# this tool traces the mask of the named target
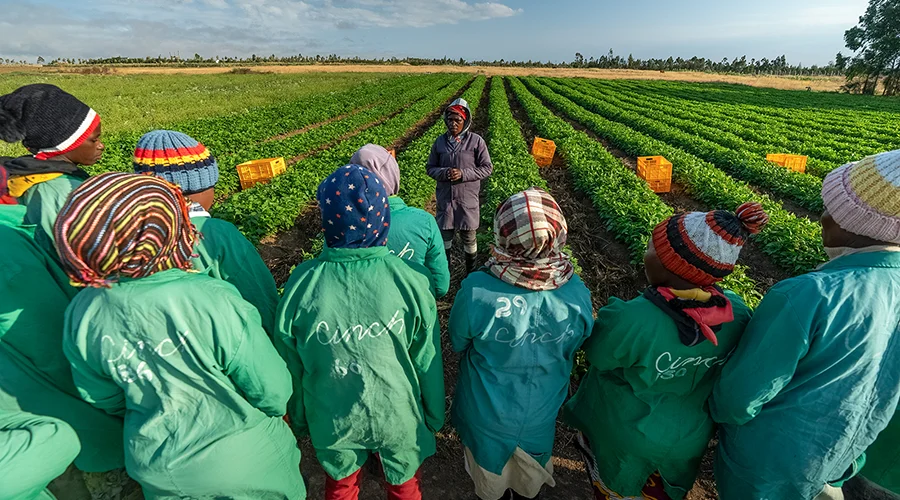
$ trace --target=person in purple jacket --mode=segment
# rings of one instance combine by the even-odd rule
[[[445,110],[444,119],[448,131],[437,139],[432,148],[427,165],[427,174],[437,181],[436,197],[437,203],[436,219],[442,235],[445,249],[450,251],[456,231],[460,232],[465,254],[466,272],[470,273],[475,269],[477,249],[476,232],[479,226],[480,216],[480,195],[481,181],[490,176],[494,169],[484,140],[481,136],[469,131],[472,121],[472,115],[467,102],[463,99],[457,99]]]

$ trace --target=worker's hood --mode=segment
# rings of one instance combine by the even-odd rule
[[[469,130],[471,126],[472,120],[472,115],[471,110],[468,103],[465,99],[459,98],[450,103],[450,104],[445,111],[444,116],[446,118],[450,108],[454,106],[462,106],[466,111],[466,118],[465,122],[464,127],[460,135],[461,136],[465,135]]]

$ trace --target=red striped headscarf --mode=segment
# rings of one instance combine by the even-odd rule
[[[141,278],[173,268],[190,269],[196,232],[190,222],[187,204],[179,188],[161,179],[152,176],[118,173],[107,173],[89,179],[73,191],[59,214],[55,227],[56,243],[63,267],[75,286],[107,287],[119,277]]]
[[[495,276],[512,285],[533,290],[553,290],[559,288],[569,281],[574,274],[574,268],[568,257],[561,251],[567,240],[567,224],[559,206],[550,194],[539,188],[534,187],[509,197],[498,209],[494,219],[495,244],[492,248],[492,257],[486,265]]]

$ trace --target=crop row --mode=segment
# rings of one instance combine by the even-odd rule
[[[408,205],[424,209],[435,193],[436,183],[426,172],[426,165],[432,146],[439,136],[445,132],[446,128],[443,119],[438,119],[436,123],[423,135],[411,143],[402,151],[398,154],[397,158],[401,173],[401,185],[399,195]],[[468,102],[473,116],[477,111],[486,82],[486,77],[478,76],[461,97]]]
[[[771,121],[765,125],[719,112],[719,107],[710,104],[701,105],[694,102],[635,92],[627,88],[594,84],[580,88],[608,95],[612,95],[625,102],[655,111],[664,112],[671,117],[688,121],[701,127],[698,131],[706,138],[727,147],[736,144],[762,157],[772,153],[800,154],[808,156],[807,173],[821,178],[836,167],[867,155],[860,153],[867,150],[859,146],[853,147],[837,143],[832,136],[810,132],[806,134],[795,132],[791,129],[779,127]],[[571,82],[561,81],[566,84],[572,86]]]
[[[733,179],[713,165],[676,147],[638,132],[622,124],[608,120],[585,109],[533,79],[524,79],[529,88],[558,111],[592,131],[629,155],[636,156],[662,155],[672,162],[674,180],[688,189],[694,198],[712,208],[732,210],[746,201],[759,201],[771,217],[769,224],[755,239],[761,244],[761,249],[778,265],[795,274],[806,272],[825,261],[821,240],[821,226],[807,219],[797,217],[785,210],[780,203],[757,193],[746,184]]]
[[[216,155],[220,156],[260,142],[274,135],[299,129],[324,121],[353,109],[375,102],[378,94],[425,84],[429,79],[398,77],[379,81],[373,84],[367,80],[352,88],[341,92],[318,94],[275,105],[255,108],[243,113],[205,118],[172,124],[168,127],[188,134],[200,141]],[[138,139],[146,130],[108,134],[104,136],[105,149],[103,159],[92,169],[92,173],[111,171],[127,171],[131,169],[133,152]]]
[[[748,94],[744,92],[735,92],[711,94],[707,89],[700,89],[683,85],[655,84],[646,88],[652,88],[654,92],[661,92],[681,98],[707,100],[729,105],[736,105],[755,112],[771,120],[776,119],[802,130],[814,130],[843,137],[857,138],[881,144],[896,144],[900,131],[890,118],[890,112],[851,113],[837,116],[831,110],[823,111],[821,103],[804,102],[800,104],[776,98],[777,94],[770,94],[774,97],[771,102],[764,105],[747,104]],[[836,103],[834,107],[839,108],[855,97],[844,96],[850,99]],[[775,107],[779,102],[782,107]]]
[[[493,77],[489,97],[489,129],[486,137],[495,168],[493,173],[484,184],[482,200],[484,208],[481,213],[482,222],[485,227],[492,227],[496,208],[511,195],[534,186],[547,189],[547,184],[541,176],[537,164],[530,153],[519,124],[512,114],[502,77]]]
[[[781,197],[793,200],[805,209],[820,213],[823,209],[821,197],[822,181],[816,177],[786,169],[767,161],[765,157],[741,148],[746,146],[742,140],[732,137],[728,148],[703,137],[715,136],[716,130],[683,119],[671,117],[664,112],[647,109],[604,95],[600,98],[545,79],[547,87],[590,111],[610,120],[624,124],[636,131],[670,144],[711,163],[736,177],[766,189]],[[728,135],[720,133],[724,140],[729,139]]]
[[[773,117],[759,114],[739,105],[726,105],[665,96],[663,94],[644,91],[639,86],[617,82],[594,83],[597,88],[603,88],[621,95],[640,96],[658,108],[662,107],[675,113],[690,112],[702,123],[734,134],[740,137],[769,146],[769,152],[793,153],[811,156],[807,172],[822,178],[835,167],[881,151],[885,147],[882,141],[862,140],[854,136],[837,135],[787,124]]]
[[[424,117],[458,93],[470,77],[463,77],[449,86],[433,92],[384,122],[366,130],[328,149],[307,157],[270,182],[235,194],[224,203],[214,208],[213,214],[233,223],[252,241],[257,242],[264,237],[290,228],[314,198],[319,183],[336,168],[347,163],[354,152],[365,144],[371,143],[389,146]]]
[[[578,189],[589,196],[598,214],[618,240],[629,248],[634,263],[640,262],[646,250],[652,231],[658,223],[673,214],[673,209],[662,201],[633,171],[608,152],[604,146],[583,132],[576,130],[564,120],[556,116],[516,78],[510,78],[510,86],[540,135],[556,142]],[[737,266],[732,274],[723,282],[724,286],[739,294],[752,307],[759,303],[761,295],[754,281],[746,274],[746,266]]]
[[[448,88],[458,88],[466,81],[466,77],[458,77],[450,82],[438,81],[386,93],[380,95],[380,102],[359,112],[300,134],[293,135],[274,141],[262,142],[235,153],[220,156],[220,170],[223,174],[217,186],[217,190],[221,194],[220,198],[231,194],[238,189],[239,181],[235,166],[246,161],[262,158],[284,157],[290,165],[297,156],[307,155],[318,149],[339,141],[377,124],[427,96]]]

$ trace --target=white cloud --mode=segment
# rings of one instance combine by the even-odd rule
[[[95,0],[86,5],[73,2],[53,5],[28,1],[4,6],[0,24],[0,30],[18,33],[16,37],[0,37],[0,53],[7,57],[34,59],[39,54],[46,58],[63,57],[139,56],[175,53],[190,54],[197,52],[206,55],[291,54],[341,48],[362,53],[371,52],[371,47],[348,45],[345,35],[348,30],[375,28],[421,28],[442,24],[473,22],[513,16],[523,12],[501,3],[454,0]],[[29,30],[19,30],[17,26],[29,26]],[[45,33],[56,33],[52,38]]]

